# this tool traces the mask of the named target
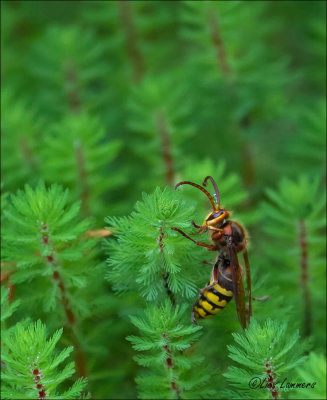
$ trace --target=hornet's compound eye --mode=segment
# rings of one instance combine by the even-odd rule
[[[224,213],[225,213],[225,210],[220,210],[220,211],[216,213],[212,213],[213,218],[216,218],[220,216]]]

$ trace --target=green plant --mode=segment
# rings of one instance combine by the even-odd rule
[[[296,297],[301,307],[297,307],[300,314],[295,313],[302,322],[304,335],[309,335],[317,328],[317,324],[325,324],[325,317],[320,315],[313,319],[313,309],[317,303],[317,297],[321,296],[314,287],[316,281],[323,282],[325,259],[324,255],[325,241],[325,223],[324,219],[325,211],[325,201],[326,191],[321,186],[321,180],[319,176],[313,177],[302,175],[295,181],[285,178],[280,181],[278,190],[266,189],[266,193],[270,203],[264,202],[263,207],[263,212],[267,217],[266,223],[263,228],[271,238],[271,246],[266,246],[265,252],[275,267],[283,270],[283,280],[280,285],[284,288],[288,287],[289,295]],[[289,282],[292,278],[293,282],[291,289]],[[300,285],[301,291],[297,290]],[[324,290],[322,286],[320,290]]]
[[[174,307],[168,299],[162,306],[151,305],[139,316],[130,317],[131,321],[140,331],[140,336],[128,336],[127,339],[133,344],[133,349],[147,353],[133,357],[138,364],[148,369],[146,372],[140,374],[136,379],[139,389],[139,398],[166,398],[170,399],[189,398],[209,398],[216,393],[207,386],[213,374],[205,364],[204,357],[196,353],[193,344],[198,339],[200,327],[196,327],[182,322],[187,307],[186,305]]]
[[[290,394],[290,398],[297,399],[301,398],[312,399],[326,399],[326,358],[324,355],[311,352],[308,358],[305,363],[301,366],[297,368],[298,381],[304,383],[298,389],[292,390]],[[307,386],[309,382],[312,385]]]
[[[20,300],[15,300],[14,302],[10,303],[9,299],[10,289],[6,288],[5,289],[2,285],[1,290],[1,330],[5,324],[6,319],[10,317],[20,305]]]
[[[53,120],[68,112],[77,113],[83,110],[93,110],[99,106],[99,99],[104,99],[93,89],[101,87],[101,81],[107,72],[105,64],[100,62],[106,50],[106,45],[102,42],[96,42],[93,30],[82,30],[77,27],[65,27],[52,25],[46,31],[40,40],[36,41],[31,56],[31,61],[29,65],[30,76],[35,86],[32,90],[36,90],[38,107]],[[47,109],[43,108],[46,103]],[[43,46],[45,41],[47,45]]]
[[[52,337],[47,340],[46,327],[39,320],[34,324],[24,325],[18,323],[9,333],[5,333],[2,342],[2,350],[1,359],[4,364],[2,371],[2,379],[3,385],[1,391],[1,397],[4,399],[33,399],[37,398],[42,399],[48,398],[55,399],[81,399],[81,394],[87,383],[86,379],[82,378],[78,380],[68,389],[63,391],[59,395],[58,386],[60,385],[74,374],[74,362],[67,363],[62,370],[59,366],[68,358],[74,347],[67,347],[59,352],[56,346],[62,334],[62,329],[56,331]]]
[[[120,141],[107,141],[105,130],[97,118],[93,118],[84,112],[84,113],[69,115],[61,121],[50,128],[45,140],[44,146],[42,150],[43,168],[43,175],[47,181],[51,182],[55,181],[56,177],[60,176],[58,182],[64,185],[70,189],[72,198],[81,200],[81,208],[84,216],[97,215],[101,210],[102,203],[101,198],[108,189],[121,183],[122,179],[111,173],[111,178],[107,176],[112,168],[108,168],[108,164],[115,158],[121,146]],[[106,185],[100,184],[106,181]]]
[[[46,313],[57,311],[52,315],[59,319],[64,318],[66,324],[71,331],[72,337],[71,339],[75,345],[76,353],[80,355],[79,373],[85,377],[85,362],[81,346],[76,329],[78,318],[87,316],[91,312],[91,308],[81,290],[87,286],[87,280],[92,274],[92,248],[94,244],[93,240],[82,240],[81,236],[90,226],[90,221],[78,221],[79,203],[67,206],[68,191],[57,185],[52,185],[48,190],[43,183],[39,183],[35,190],[26,184],[25,191],[18,191],[17,195],[11,197],[11,202],[4,214],[3,235],[4,240],[3,253],[3,260],[7,263],[15,263],[15,270],[11,277],[11,282],[17,286],[20,293],[26,296],[30,300],[24,303],[24,308],[31,310],[37,304],[42,304],[41,310]],[[76,289],[79,289],[80,297],[75,297]]]
[[[326,349],[325,211],[325,137],[326,3],[317,1],[286,2],[196,1],[41,2],[5,0],[1,2],[2,75],[2,174],[1,213],[2,223],[1,284],[8,289],[2,292],[2,337],[16,330],[17,323],[26,330],[31,321],[41,320],[51,333],[64,327],[56,348],[74,347],[76,374],[57,388],[58,397],[80,376],[87,376],[90,395],[96,399],[149,397],[156,398],[159,388],[164,397],[234,397],[223,374],[230,364],[227,347],[233,333],[241,333],[233,299],[216,317],[199,321],[201,332],[190,325],[192,305],[208,281],[217,252],[201,248],[170,229],[175,226],[192,235],[191,219],[200,225],[211,208],[207,198],[198,190],[186,185],[173,190],[175,184],[186,179],[200,184],[208,174],[217,180],[222,202],[247,229],[253,297],[270,296],[266,302],[253,301],[253,316],[260,327],[251,338],[264,346],[260,334],[272,332],[266,325],[272,319],[281,328],[287,319],[289,327],[278,343],[290,343],[297,329],[312,343],[312,350],[306,363],[287,372],[290,378],[317,380],[315,390],[280,392],[280,397],[325,397],[322,365]],[[148,342],[159,337],[154,349],[138,351],[124,338],[131,337]],[[264,392],[249,389],[245,378],[239,390],[248,397],[259,396]],[[299,339],[282,361],[292,361],[291,351],[303,345]],[[193,238],[211,242],[207,233]],[[170,369],[167,345],[175,363]],[[177,351],[178,342],[191,346]],[[165,343],[160,335],[170,331]],[[104,215],[110,230],[103,229]],[[243,355],[250,363],[252,352]],[[182,336],[173,337],[175,328]]]
[[[235,393],[233,390],[225,393],[230,398],[271,398],[275,399],[280,398],[282,392],[284,391],[282,381],[286,372],[288,373],[303,362],[305,358],[303,354],[305,346],[298,346],[299,336],[299,331],[291,333],[287,330],[287,323],[267,319],[263,326],[257,323],[253,318],[249,328],[240,334],[234,333],[233,336],[238,346],[228,345],[229,357],[242,366],[244,368],[234,367],[229,367],[227,372],[224,375],[232,386],[237,389]]]
[[[2,102],[1,106],[3,118],[2,121],[2,143],[1,148],[3,175],[3,181],[7,190],[15,190],[15,188],[20,187],[27,181],[30,176],[37,177],[40,173],[41,164],[40,151],[40,142],[37,138],[43,128],[42,124],[33,106],[29,105],[26,99],[18,98],[18,91],[7,86],[2,91]],[[11,157],[6,157],[7,154],[11,154]],[[4,112],[9,109],[11,112]]]
[[[199,276],[198,267],[193,257],[197,250],[193,245],[183,240],[171,229],[174,225],[182,230],[190,226],[189,219],[194,209],[192,205],[183,200],[180,194],[168,188],[162,190],[158,187],[152,195],[143,194],[143,202],[136,203],[135,210],[130,217],[119,218],[107,217],[106,221],[117,240],[109,240],[107,244],[107,250],[109,254],[107,278],[113,285],[114,290],[120,293],[133,292],[138,293],[147,300],[153,300],[163,298],[167,293],[174,303],[176,296],[188,299],[194,297],[197,291],[196,280]],[[187,275],[184,269],[187,265]],[[192,253],[189,252],[193,246]]]

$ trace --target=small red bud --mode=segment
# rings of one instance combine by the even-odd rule
[[[46,394],[44,390],[42,389],[39,393],[39,397],[40,399],[44,399],[46,396]]]

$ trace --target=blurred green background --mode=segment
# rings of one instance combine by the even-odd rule
[[[1,5],[2,39],[2,188],[4,194],[14,193],[27,183],[33,186],[42,178],[47,184],[56,182],[70,189],[70,201],[81,200],[83,217],[95,216],[95,228],[104,227],[104,217],[129,215],[142,192],[152,193],[156,186],[172,186],[184,178],[200,184],[206,175],[212,175],[220,187],[222,204],[233,210],[235,218],[243,221],[249,231],[251,244],[250,253],[255,275],[259,278],[258,286],[275,298],[260,314],[280,315],[289,307],[294,326],[301,326],[300,310],[295,312],[299,299],[298,288],[299,273],[294,263],[297,253],[291,251],[297,242],[296,230],[292,231],[290,241],[278,236],[278,229],[287,230],[287,218],[298,218],[291,213],[307,204],[315,208],[309,183],[317,179],[316,200],[324,190],[325,173],[326,79],[326,3],[318,1],[216,1],[163,1],[113,2],[83,1],[79,2],[3,1]],[[107,335],[118,358],[121,345],[127,361],[111,374],[127,377],[122,394],[112,381],[92,390],[100,397],[109,392],[114,397],[135,397],[133,382],[136,366],[131,358],[133,354],[123,340],[131,326],[124,320],[124,327]],[[315,294],[313,309],[315,325],[314,346],[317,351],[324,352],[325,296],[323,244],[312,251],[312,290]],[[264,207],[268,200],[267,188],[278,192],[283,178],[286,189],[280,199],[285,206],[274,232],[265,232],[271,210]],[[185,196],[199,203],[196,222],[200,223],[209,207],[207,200],[193,188],[184,188]],[[226,349],[213,363],[228,365]],[[223,320],[229,332],[236,328],[228,325],[228,317],[234,310],[226,310]],[[324,238],[325,230],[320,226],[312,228],[319,239]],[[288,206],[288,187],[292,198],[300,200]],[[208,331],[207,340],[213,340],[214,331]],[[265,283],[260,283],[260,274],[265,276]],[[216,345],[224,348],[223,340]],[[217,326],[215,320],[207,326]]]

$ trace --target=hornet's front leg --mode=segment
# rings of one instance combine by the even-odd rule
[[[208,248],[209,249],[214,251],[215,249],[216,251],[216,246],[207,244],[202,242],[196,241],[189,236],[181,230],[178,228],[172,227],[171,229],[178,232],[185,237],[193,242],[197,245]]]

